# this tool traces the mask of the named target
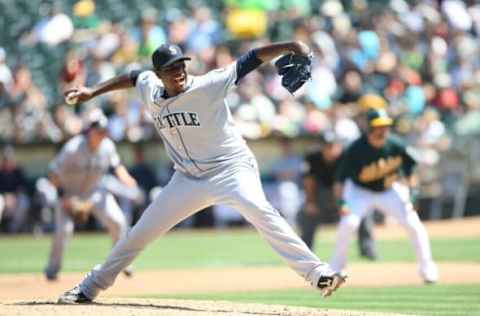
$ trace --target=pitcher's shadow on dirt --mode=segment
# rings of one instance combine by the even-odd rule
[[[130,303],[115,303],[95,302],[80,304],[70,304],[58,303],[54,301],[32,301],[28,302],[19,302],[6,305],[25,306],[39,306],[43,305],[62,306],[90,306],[111,307],[120,308],[118,307],[139,308],[149,309],[170,310],[186,311],[195,312],[207,312],[219,314],[224,314],[228,315],[233,312],[240,313],[247,315],[254,315],[277,316],[281,316],[281,313],[263,312],[254,312],[234,310],[209,309],[201,308],[195,308],[172,305],[152,304]]]

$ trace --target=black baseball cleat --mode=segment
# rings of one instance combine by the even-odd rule
[[[323,297],[327,297],[331,295],[336,290],[346,281],[347,277],[347,275],[340,272],[338,272],[328,276],[321,276],[318,282],[317,286],[321,293]]]
[[[81,291],[79,286],[77,286],[72,289],[66,292],[62,295],[58,299],[57,303],[64,304],[75,304],[90,303],[93,301],[89,298]]]
[[[377,261],[378,259],[378,258],[377,254],[371,251],[362,251],[360,255],[362,257],[371,261]]]
[[[424,284],[429,285],[433,285],[437,283],[437,279],[435,278],[424,278]]]
[[[53,282],[58,280],[58,274],[50,271],[48,270],[47,269],[44,273],[46,280],[50,282]]]

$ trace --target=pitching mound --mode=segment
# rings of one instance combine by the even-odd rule
[[[377,313],[318,309],[275,305],[271,305],[236,303],[217,301],[163,300],[130,299],[103,299],[98,302],[92,304],[80,305],[67,305],[57,304],[51,301],[32,301],[16,302],[0,304],[0,315],[56,316],[60,315],[77,316],[93,315],[98,316],[108,315],[123,316],[144,316],[148,315],[163,316],[210,316],[214,315],[243,316],[249,315],[272,316],[363,316],[373,316],[388,315]],[[402,316],[399,314],[387,314],[392,315]]]

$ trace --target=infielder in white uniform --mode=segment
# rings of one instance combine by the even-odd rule
[[[68,303],[88,302],[113,284],[117,276],[150,242],[168,231],[178,223],[201,209],[219,203],[235,208],[255,227],[277,253],[300,275],[315,287],[320,289],[323,296],[328,296],[344,282],[345,278],[342,274],[332,272],[329,266],[318,259],[266,199],[261,184],[256,160],[235,125],[225,99],[228,92],[248,73],[263,63],[290,52],[307,56],[309,49],[305,44],[297,42],[273,44],[251,50],[226,68],[213,70],[202,76],[187,75],[185,61],[191,59],[184,56],[178,46],[166,44],[159,47],[152,55],[153,71],[134,72],[111,79],[92,88],[82,87],[65,92],[67,97],[84,101],[112,90],[135,87],[149,110],[168,154],[174,163],[175,172],[168,184],[148,207],[128,234],[117,243],[104,263],[94,268],[80,284],[60,297],[59,302]]]
[[[352,234],[358,229],[361,219],[375,209],[392,216],[406,229],[413,245],[419,267],[419,272],[425,283],[432,283],[437,281],[438,275],[437,267],[433,261],[427,232],[420,220],[412,202],[412,196],[417,182],[413,172],[415,161],[405,146],[398,140],[388,135],[393,120],[382,110],[368,110],[367,117],[368,129],[365,134],[349,146],[338,169],[336,177],[335,192],[342,217],[337,229],[336,246],[334,255],[330,263],[332,268],[338,272],[346,266],[348,247]]]
[[[61,267],[65,247],[74,229],[74,221],[85,221],[91,213],[105,226],[112,238],[114,244],[126,233],[128,228],[124,214],[118,205],[113,195],[104,188],[100,187],[100,180],[111,168],[120,181],[129,187],[136,188],[136,182],[121,163],[115,145],[107,136],[107,119],[100,110],[95,109],[88,118],[87,127],[83,133],[72,138],[65,144],[60,152],[49,165],[49,179],[56,186],[59,197],[55,213],[55,227],[49,259],[44,273],[48,281],[56,280]],[[131,268],[126,266],[124,272],[128,277],[131,273]]]

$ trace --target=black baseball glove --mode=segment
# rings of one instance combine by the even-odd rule
[[[291,53],[283,56],[278,59],[275,63],[276,68],[279,75],[282,76],[282,85],[292,94],[302,86],[305,82],[311,78],[311,67],[313,55],[311,53],[307,56],[295,54]]]

